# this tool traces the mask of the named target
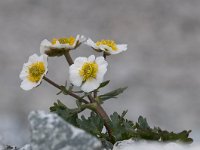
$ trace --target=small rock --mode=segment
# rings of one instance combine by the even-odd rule
[[[18,150],[17,147],[10,146],[8,145],[0,144],[0,150]]]
[[[19,149],[20,150],[32,150],[31,147],[31,145],[30,144],[26,144],[26,145]]]
[[[43,111],[34,111],[30,113],[29,118],[30,125],[31,129],[31,146],[32,150],[101,150],[101,142],[94,137],[84,131],[73,126],[65,121],[56,114],[52,113],[46,113]]]
[[[105,150],[112,150],[113,148],[113,144],[108,141],[107,141],[103,139],[101,140],[102,144],[102,149]]]

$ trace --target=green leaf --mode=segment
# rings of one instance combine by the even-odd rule
[[[138,121],[138,123],[140,127],[141,128],[145,129],[149,129],[150,128],[147,122],[146,118],[144,118],[141,116],[139,116]]]
[[[112,131],[113,137],[115,138],[115,142],[118,141],[124,140],[126,139],[130,139],[132,136],[133,131],[134,133],[134,129],[133,122],[129,121],[125,119],[124,118],[124,117],[127,112],[128,111],[124,111],[121,116],[116,112],[115,112],[111,115],[110,116],[111,121],[110,124]]]
[[[111,80],[107,80],[107,81],[101,83],[99,87],[97,88],[99,89],[104,87],[108,85],[110,81]]]
[[[78,109],[70,109],[66,106],[60,101],[58,99],[57,103],[55,102],[53,106],[50,107],[50,111],[55,113],[59,115],[62,118],[68,122],[76,126],[77,126],[77,124],[76,120],[78,117],[78,113],[79,113],[83,110],[76,108]]]
[[[79,127],[85,130],[91,134],[97,136],[97,137],[101,137],[102,136],[102,132],[103,126],[104,126],[103,121],[98,114],[97,114],[93,112],[92,111],[90,115],[87,119],[82,115],[80,119],[77,118],[77,122]]]
[[[128,87],[123,87],[125,88],[120,88],[115,90],[99,96],[98,97],[100,101],[104,101],[112,98],[117,98],[118,95],[124,92],[127,88]]]
[[[189,137],[190,130],[188,131],[185,130],[179,133],[170,132],[165,130],[162,130],[158,127],[154,127],[153,129],[149,126],[147,121],[146,118],[145,118],[141,116],[138,118],[138,122],[134,123],[124,118],[127,112],[128,111],[124,111],[121,116],[115,112],[110,116],[111,122],[110,120],[110,125],[115,142],[132,138],[134,140],[150,140],[162,142],[173,141],[177,141],[185,143],[191,143],[193,140],[190,138]],[[109,138],[106,139],[109,140]]]

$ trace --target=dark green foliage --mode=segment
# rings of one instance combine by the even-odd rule
[[[91,114],[87,119],[82,115],[80,119],[77,119],[77,123],[79,127],[85,130],[93,135],[97,136],[98,137],[102,137],[102,133],[103,125],[104,127],[103,121],[96,113],[92,112],[91,113]]]
[[[132,136],[134,132],[134,126],[133,122],[129,121],[126,119],[124,119],[124,117],[127,112],[128,111],[124,111],[121,116],[116,112],[115,112],[109,117],[111,118],[110,127],[111,127],[113,136],[115,140],[116,141],[114,142],[119,141],[132,138]]]
[[[50,107],[50,111],[55,113],[57,114],[66,121],[76,126],[78,126],[76,120],[78,117],[78,113],[82,110],[76,109],[70,109],[64,105],[61,101],[58,100],[56,104],[56,101],[52,107]]]
[[[190,137],[189,139],[189,133],[192,131],[187,131],[185,130],[179,133],[170,132],[165,130],[163,130],[158,127],[151,128],[148,123],[145,117],[139,116],[138,121],[135,123],[124,118],[127,112],[128,111],[124,111],[120,116],[117,112],[115,112],[111,115],[110,116],[110,121],[109,125],[112,130],[112,134],[113,138],[111,142],[107,132],[105,133],[104,134],[102,130],[104,126],[103,120],[101,119],[99,115],[92,111],[89,117],[87,118],[86,118],[82,115],[79,119],[78,115],[80,112],[84,110],[85,109],[81,109],[82,104],[78,102],[78,108],[74,109],[70,109],[66,107],[63,103],[58,100],[54,105],[50,108],[51,112],[55,112],[65,120],[78,127],[82,129],[99,138],[100,138],[101,141],[104,140],[108,141],[114,144],[115,142],[132,138],[134,140],[150,140],[162,142],[171,141],[177,141],[185,143],[190,143],[193,141]]]

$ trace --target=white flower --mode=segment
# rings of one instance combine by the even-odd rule
[[[107,65],[108,65],[107,61],[105,61],[104,57],[100,56],[95,59],[95,57],[96,56],[92,55],[87,58],[85,57],[79,57],[75,59],[74,64],[71,65],[69,69],[69,75],[70,81],[73,85],[77,86],[81,86],[81,90],[85,92],[90,92],[98,88],[99,86],[103,81],[104,74],[106,73],[107,69]]]
[[[77,35],[76,38],[72,36],[68,37],[59,38],[59,39],[54,38],[51,42],[46,39],[43,40],[40,45],[40,53],[42,54],[46,53],[45,54],[49,55],[50,53],[50,56],[52,52],[54,54],[57,53],[61,53],[60,55],[64,54],[62,52],[66,50],[69,50],[74,49],[80,45],[80,44],[86,40],[86,38],[82,35]]]
[[[43,77],[47,72],[48,71],[47,67],[48,65],[47,60],[47,56],[48,55],[44,54],[40,56],[39,56],[36,54],[32,54],[34,55],[30,56],[28,62],[23,65],[23,68],[19,76],[21,80],[23,80],[20,87],[24,90],[30,90],[34,87],[38,86],[40,84]]]
[[[96,43],[94,42],[89,38],[85,43],[86,45],[90,46],[94,49],[98,51],[104,51],[108,53],[109,54],[117,54],[123,51],[126,51],[127,49],[127,44],[116,44],[115,41],[111,40],[105,40],[97,41]]]

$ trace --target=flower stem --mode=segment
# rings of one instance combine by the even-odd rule
[[[101,105],[97,104],[96,109],[96,113],[103,119],[105,127],[107,131],[111,141],[113,141],[112,131],[109,124],[110,120],[109,117]],[[91,103],[95,103],[96,102],[94,98],[90,95],[88,95],[88,99],[89,99]]]
[[[106,56],[107,56],[106,52],[103,52],[103,56],[106,61]]]
[[[96,89],[93,93],[93,97],[96,98],[97,96],[97,91]]]
[[[81,102],[86,103],[84,104],[89,104],[87,103],[89,102],[75,94],[70,91],[67,91],[67,95],[68,94],[73,97],[80,101]],[[48,78],[44,76],[43,79],[55,87],[61,90],[62,92],[63,90],[62,86],[59,85],[54,82]]]
[[[72,65],[74,63],[69,53],[69,51],[66,51],[64,54],[65,57],[69,65]]]

